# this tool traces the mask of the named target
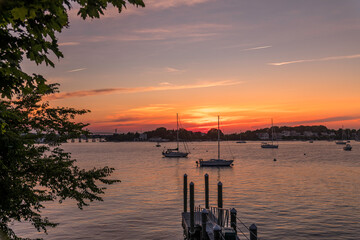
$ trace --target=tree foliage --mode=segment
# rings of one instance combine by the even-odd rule
[[[38,231],[46,231],[47,227],[53,227],[57,225],[41,215],[40,211],[44,206],[44,202],[56,200],[60,202],[69,198],[76,200],[79,208],[86,206],[90,202],[95,200],[102,201],[100,194],[104,193],[104,184],[111,184],[119,181],[106,179],[114,169],[107,167],[97,169],[85,170],[78,168],[75,164],[75,160],[61,148],[61,143],[73,137],[89,133],[82,128],[88,125],[74,122],[75,116],[87,113],[87,110],[78,110],[70,108],[51,107],[48,102],[43,101],[44,96],[57,92],[57,84],[48,84],[44,77],[35,73],[26,73],[21,68],[21,63],[25,58],[38,64],[45,64],[53,67],[55,63],[48,57],[52,54],[59,58],[63,57],[58,45],[56,33],[69,26],[68,11],[75,5],[79,8],[78,13],[83,19],[100,17],[110,3],[121,12],[127,3],[137,6],[144,6],[143,0],[14,0],[8,1],[0,0],[0,90],[1,94],[0,103],[0,230],[13,239],[19,239],[8,225],[12,221],[30,221]],[[38,144],[39,139],[43,140],[44,144]]]

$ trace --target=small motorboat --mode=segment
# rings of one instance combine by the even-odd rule
[[[261,144],[261,148],[278,148],[278,145],[276,144],[264,142]]]
[[[342,148],[346,151],[351,151],[352,150],[352,146],[350,144],[346,144],[346,146]]]

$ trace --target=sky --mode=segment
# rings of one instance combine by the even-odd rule
[[[176,128],[176,113],[180,116],[181,126],[189,130],[205,132],[217,125],[217,116],[220,115],[222,130],[228,133],[269,127],[272,118],[276,126],[317,125],[321,124],[331,128],[360,128],[360,1],[356,0],[162,0],[145,0],[146,8],[129,6],[120,14],[111,6],[101,19],[83,21],[78,15],[76,5],[70,12],[70,26],[58,35],[61,50],[65,57],[55,61],[56,68],[37,66],[28,62],[23,63],[23,70],[42,74],[52,83],[60,83],[60,93],[46,98],[53,106],[72,107],[92,110],[89,113],[76,119],[90,124],[89,129],[94,132],[109,132],[148,131],[163,126],[170,129]]]

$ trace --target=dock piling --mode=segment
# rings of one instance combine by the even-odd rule
[[[195,227],[194,210],[194,184],[192,181],[190,184],[190,236],[192,240],[195,232],[194,226]]]
[[[218,208],[223,208],[223,199],[222,188],[222,184],[220,181],[218,184]]]
[[[218,182],[218,224],[221,225],[222,225],[223,221],[223,200],[222,187],[222,183],[220,182]]]
[[[209,203],[209,176],[206,172],[205,176],[205,208],[200,206],[195,208],[195,184],[191,180],[188,186],[188,178],[187,174],[183,174],[184,188],[184,212],[182,212],[182,226],[184,230],[184,240],[239,240],[238,230],[249,240],[258,240],[257,233],[257,227],[254,223],[249,227],[245,225],[237,215],[237,210],[234,208],[228,209],[224,209],[223,204],[223,184],[219,181],[217,185],[218,188],[217,205],[210,208]],[[249,239],[238,225],[241,223],[249,232]]]
[[[184,212],[187,212],[187,174],[184,174],[184,184],[183,188],[185,189],[183,189],[184,193]]]
[[[214,236],[214,240],[221,240],[221,227],[219,225],[215,225],[215,227],[213,229]]]
[[[209,176],[206,172],[205,177],[205,208],[208,209],[209,209]]]
[[[208,211],[207,209],[203,209],[201,213],[202,225],[202,229],[201,238],[202,240],[206,240],[207,238],[206,226]]]
[[[236,218],[237,212],[235,208],[232,208],[230,211],[230,220],[231,226],[234,230],[236,234],[237,233],[236,224]]]
[[[259,239],[257,237],[257,226],[254,224],[252,224],[249,228],[250,236],[250,240],[255,240]]]

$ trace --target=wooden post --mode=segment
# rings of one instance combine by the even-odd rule
[[[253,224],[249,227],[250,235],[250,240],[255,240],[259,239],[257,237],[257,226],[254,224]]]
[[[218,224],[222,226],[223,210],[222,211],[223,206],[223,202],[222,189],[222,184],[220,181],[218,184]]]
[[[194,219],[194,184],[192,181],[190,184],[190,236],[192,240],[193,238],[193,236],[195,232],[194,228],[195,224]]]
[[[206,172],[205,177],[205,208],[208,209],[209,209],[209,176]]]
[[[214,230],[213,228],[214,236],[214,240],[221,240],[221,227],[219,225],[215,225]]]
[[[222,184],[220,181],[218,184],[218,208],[223,208],[223,199],[222,188]]]
[[[202,219],[202,231],[201,238],[202,240],[206,240],[207,238],[206,225],[207,221],[207,217],[208,213],[207,209],[203,209],[201,213]]]
[[[184,212],[187,212],[187,174],[184,174],[184,184],[183,188],[184,200]]]
[[[237,212],[235,208],[233,208],[230,210],[230,214],[231,218],[230,219],[231,226],[234,230],[236,234],[237,233],[236,222],[236,218]]]

